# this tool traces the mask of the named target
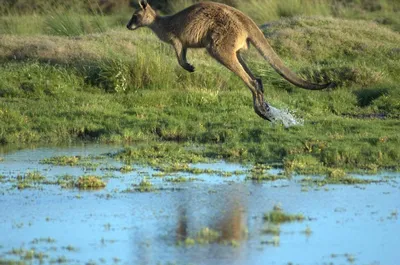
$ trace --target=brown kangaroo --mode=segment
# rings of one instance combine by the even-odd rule
[[[140,9],[135,12],[126,27],[132,31],[140,27],[148,27],[163,41],[169,43],[174,47],[179,64],[187,71],[194,72],[194,67],[187,62],[186,56],[187,48],[206,48],[210,55],[223,65],[236,74],[243,80],[250,90],[253,96],[254,111],[261,117],[270,121],[273,119],[269,105],[264,101],[263,92],[263,86],[260,78],[256,78],[247,66],[241,56],[240,51],[247,49],[250,42],[281,76],[296,86],[311,90],[318,90],[332,86],[332,83],[324,84],[314,84],[300,78],[284,65],[282,61],[274,51],[255,22],[238,10],[225,4],[210,2],[197,3],[171,16],[159,16],[145,0],[139,0]]]

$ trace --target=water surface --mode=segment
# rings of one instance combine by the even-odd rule
[[[192,175],[186,172],[178,175],[196,178],[195,180],[179,183],[166,182],[164,177],[156,177],[157,169],[132,164],[134,171],[126,173],[101,169],[107,166],[122,166],[121,162],[108,158],[97,161],[96,169],[83,167],[55,166],[40,163],[41,159],[63,155],[97,155],[119,150],[112,146],[83,145],[78,147],[56,148],[42,148],[16,151],[0,154],[3,160],[0,164],[0,228],[0,260],[24,260],[15,250],[20,249],[46,253],[44,264],[63,262],[69,264],[274,264],[397,264],[400,259],[398,250],[400,229],[398,214],[400,207],[399,173],[386,173],[371,177],[388,180],[382,183],[363,185],[334,185],[304,187],[300,181],[302,176],[270,182],[256,182],[245,180],[247,166],[222,162],[208,164],[198,164],[192,166],[230,172],[240,172],[229,177],[213,174]],[[39,171],[50,180],[66,173],[75,176],[92,174],[106,177],[107,187],[101,190],[87,191],[76,189],[64,189],[57,185],[39,185],[33,188],[18,190],[13,182],[7,180],[23,175],[28,171]],[[263,214],[271,210],[276,205],[280,205],[286,213],[304,214],[306,221],[281,224],[279,237],[262,232],[271,225],[263,221]],[[187,245],[180,243],[189,237],[193,237],[205,227],[221,234],[219,240],[215,243]],[[145,177],[161,190],[151,192],[126,192],[136,184]],[[40,264],[37,259],[25,260],[29,264]]]

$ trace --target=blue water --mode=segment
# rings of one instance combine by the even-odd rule
[[[112,172],[113,177],[108,179],[104,190],[88,191],[73,189],[63,189],[55,185],[43,185],[35,189],[18,190],[6,181],[0,181],[0,259],[20,260],[9,252],[14,248],[35,249],[50,256],[44,260],[44,264],[50,263],[52,259],[63,256],[67,259],[67,264],[85,264],[90,261],[100,264],[283,264],[352,264],[375,264],[399,264],[400,225],[398,215],[400,211],[399,173],[386,173],[371,177],[377,179],[390,176],[388,182],[364,185],[330,185],[322,187],[308,187],[306,192],[299,181],[301,175],[289,180],[258,183],[244,180],[245,174],[226,177],[205,174],[192,176],[200,179],[192,182],[176,183],[165,182],[161,177],[152,177],[153,169],[134,166],[136,170],[128,173]],[[0,154],[4,159],[0,164],[0,175],[11,177],[36,169],[49,178],[65,174],[80,175],[85,173],[108,174],[100,169],[88,172],[83,168],[45,165],[38,163],[43,158],[61,155],[95,155],[118,150],[118,146],[84,146],[61,148],[41,148]],[[279,245],[264,244],[274,237],[261,232],[267,225],[261,217],[278,204],[288,213],[300,213],[307,217],[305,221],[280,225]],[[176,243],[206,227],[219,231],[224,242],[236,241],[238,246],[221,243],[187,246],[181,246]],[[145,193],[123,191],[142,180],[145,175],[156,187],[166,188],[160,191]],[[200,164],[195,166],[229,171],[247,170],[247,166],[221,162],[213,164]],[[33,239],[54,238],[54,243],[44,242],[32,243]],[[107,160],[100,163],[120,165],[117,161]],[[77,251],[70,251],[65,248],[71,244]],[[303,233],[307,227],[313,232],[309,235]],[[30,261],[26,264],[40,264],[36,261]]]

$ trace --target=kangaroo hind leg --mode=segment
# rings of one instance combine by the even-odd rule
[[[251,73],[249,74],[242,65],[236,55],[236,52],[231,52],[224,50],[220,50],[214,49],[211,45],[208,49],[208,51],[212,57],[213,57],[219,62],[241,78],[250,90],[252,94],[253,98],[253,104],[255,112],[261,117],[271,121],[269,113],[269,108],[268,104],[264,100],[263,94],[258,88],[258,82]]]
[[[238,60],[241,65],[248,75],[254,80],[256,80],[257,84],[257,89],[263,93],[264,93],[264,90],[261,78],[259,78],[255,77],[251,71],[246,64],[242,57],[239,50],[238,52],[237,50],[236,55]]]

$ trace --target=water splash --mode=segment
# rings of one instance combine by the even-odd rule
[[[290,111],[287,109],[278,109],[270,105],[269,104],[270,110],[268,114],[269,114],[270,118],[273,123],[282,122],[285,128],[291,127],[294,126],[303,126],[304,124],[304,120],[300,118],[296,118],[293,112],[294,111]]]

